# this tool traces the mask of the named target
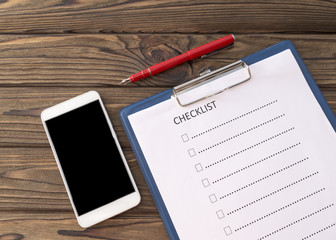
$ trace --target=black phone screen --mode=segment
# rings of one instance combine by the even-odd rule
[[[98,99],[86,105],[46,121],[47,128],[58,157],[78,215],[81,215],[127,195],[135,191],[117,147]]]

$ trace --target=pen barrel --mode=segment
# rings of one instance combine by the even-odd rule
[[[191,50],[185,53],[162,62],[152,66],[135,74],[134,74],[129,77],[131,82],[134,82],[139,80],[159,73],[167,70],[183,63],[190,60],[200,57],[204,55],[222,48],[234,43],[234,36],[231,34],[226,36],[206,44]]]
[[[189,54],[191,59],[190,60],[197,58],[215,51],[227,46],[233,44],[235,39],[233,35],[231,34],[229,35],[228,35],[219,39],[215,40],[211,42],[196,48],[188,51],[187,53]]]
[[[179,55],[170,59],[169,59],[157,64],[150,67],[149,68],[151,72],[152,75],[154,75],[167,70],[183,63],[189,60],[191,60],[190,59],[187,53],[186,53]]]
[[[149,68],[152,76],[153,75],[154,75],[171,68],[181,64],[187,61],[192,60],[199,57],[227,46],[233,43],[234,43],[234,36],[231,34],[226,36],[206,44],[191,50],[185,53],[167,60],[150,67]]]
[[[170,59],[164,61],[139,72],[130,76],[131,83],[132,82],[134,82],[144,78],[148,77],[152,75],[155,75],[159,73],[167,70],[171,68],[181,64],[189,60],[191,60],[188,54],[186,53],[179,55]]]
[[[147,77],[151,76],[151,74],[148,68],[132,75],[129,77],[131,82],[134,82]]]

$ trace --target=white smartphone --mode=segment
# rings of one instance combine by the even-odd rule
[[[140,195],[134,181],[107,113],[98,92],[90,91],[66,101],[44,110],[41,114],[41,118],[55,158],[78,222],[80,226],[85,228],[125,211],[139,204],[140,200]]]

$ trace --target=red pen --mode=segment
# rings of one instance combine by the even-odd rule
[[[130,77],[121,81],[120,84],[127,84],[131,82],[134,82],[147,77],[152,76],[169,69],[183,63],[194,59],[210,53],[233,44],[235,39],[233,34],[231,34],[216,40],[188,51],[185,53],[167,60],[152,66],[148,68],[130,76]]]

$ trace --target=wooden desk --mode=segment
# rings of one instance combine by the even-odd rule
[[[292,40],[332,108],[336,113],[336,3],[332,1],[269,1],[265,2],[236,0],[226,3],[219,1],[128,1],[95,1],[83,0],[23,1],[9,0],[0,2],[0,229],[0,239],[169,239],[117,115],[121,108],[197,76],[200,68],[210,65],[215,69],[285,39]],[[41,111],[45,108],[92,89],[97,90],[102,96],[142,196],[142,202],[138,207],[88,229],[81,229],[77,223],[39,117]],[[237,45],[232,49],[212,56],[205,60],[198,59],[175,68],[157,76],[126,86],[119,86],[119,81],[146,67],[228,34],[235,33]]]

